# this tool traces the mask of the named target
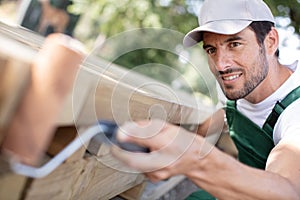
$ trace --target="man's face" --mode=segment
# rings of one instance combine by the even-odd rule
[[[233,35],[224,35],[207,32],[203,33],[203,47],[207,54],[208,58],[208,62],[210,69],[215,76],[223,91],[227,98],[232,100],[246,97],[250,93],[264,80],[268,72],[268,63],[266,58],[265,49],[258,44],[255,33],[249,28],[247,28],[242,31]]]

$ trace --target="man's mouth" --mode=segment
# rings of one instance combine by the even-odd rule
[[[225,75],[221,76],[222,79],[226,81],[230,81],[234,80],[238,78],[243,74],[241,72],[240,74],[230,75]]]

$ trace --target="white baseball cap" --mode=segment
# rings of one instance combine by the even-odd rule
[[[250,25],[254,21],[267,21],[275,23],[274,18],[268,6],[264,2],[263,0],[205,0],[200,11],[198,18],[199,26],[188,33],[186,35],[183,40],[183,45],[186,47],[190,47],[202,41],[202,35],[203,31],[229,35],[238,33]]]

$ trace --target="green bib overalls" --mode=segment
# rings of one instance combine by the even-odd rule
[[[270,152],[274,147],[273,134],[273,129],[280,115],[284,110],[289,105],[300,97],[300,86],[290,92],[282,101],[276,103],[271,113],[268,117],[262,128],[261,128],[246,117],[237,110],[235,101],[228,101],[226,108],[226,116],[230,135],[234,142],[238,150],[238,160],[243,163],[256,168],[264,169],[266,164],[267,159]],[[216,199],[210,195],[203,190],[198,192],[198,191],[190,195],[187,199],[190,200],[196,199],[201,200],[211,200]]]

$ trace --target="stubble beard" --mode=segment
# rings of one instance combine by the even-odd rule
[[[268,62],[266,58],[265,50],[264,48],[260,48],[260,53],[257,60],[258,60],[257,64],[254,66],[253,70],[256,70],[254,71],[249,73],[249,70],[248,73],[249,77],[244,84],[242,88],[238,89],[234,89],[234,86],[228,86],[225,88],[221,85],[222,90],[226,97],[230,100],[237,100],[243,98],[244,98],[252,92],[266,77],[268,73],[269,67],[269,66]],[[245,74],[245,70],[241,69],[242,72],[243,70],[243,74]]]

